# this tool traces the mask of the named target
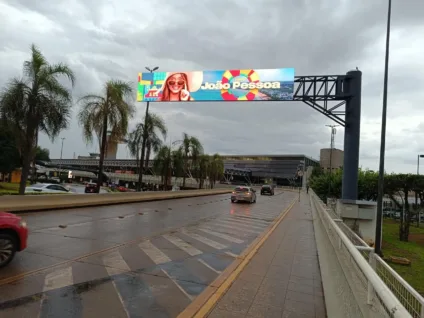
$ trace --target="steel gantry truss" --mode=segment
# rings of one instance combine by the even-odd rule
[[[293,101],[301,101],[322,114],[336,122],[342,126],[345,126],[345,118],[342,118],[346,115],[345,108],[346,101],[350,96],[344,92],[344,87],[345,81],[348,75],[326,75],[322,76],[295,76],[295,84],[293,97]]]

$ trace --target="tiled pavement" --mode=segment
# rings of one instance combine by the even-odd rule
[[[316,246],[308,195],[302,193],[301,202],[296,204],[271,235],[235,281],[227,292],[218,302],[208,317],[213,318],[237,318],[241,317],[254,318],[264,317],[269,318],[290,318],[298,317],[307,318],[311,317],[318,318],[326,318],[326,313]]]

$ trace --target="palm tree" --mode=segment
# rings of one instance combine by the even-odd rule
[[[73,87],[75,80],[74,72],[66,65],[62,63],[54,64],[49,64],[45,57],[35,45],[31,45],[31,56],[30,60],[24,62],[23,71],[24,75],[23,78],[16,78],[11,80],[0,96],[0,106],[2,118],[12,124],[16,132],[15,135],[19,138],[18,142],[22,158],[22,172],[19,190],[19,194],[24,194],[31,163],[34,159],[35,153],[35,148],[38,143],[38,132],[44,132],[53,142],[60,132],[68,127],[71,115],[72,99],[71,90],[67,87],[59,80],[62,75],[70,81]]]
[[[133,131],[130,132],[127,139],[127,146],[131,156],[135,158],[136,158],[137,162],[139,162],[140,158],[140,153],[142,142],[143,129],[143,125],[141,124],[137,124]]]
[[[183,139],[176,142],[180,144],[180,149],[183,154],[184,165],[183,186],[184,189],[185,185],[186,177],[192,167],[194,167],[198,158],[203,152],[203,147],[201,143],[198,138],[193,136],[189,136],[187,133],[183,133]]]
[[[224,162],[222,158],[219,154],[215,153],[210,159],[210,162],[208,171],[208,175],[211,189],[215,187],[214,186],[216,182],[221,180],[224,174]]]
[[[92,94],[82,97],[79,101],[81,108],[78,114],[78,120],[83,129],[83,135],[86,142],[91,143],[93,139],[93,132],[101,136],[100,149],[99,171],[97,184],[99,190],[102,183],[103,168],[107,142],[107,135],[110,131],[110,140],[121,140],[127,134],[129,119],[133,117],[135,110],[134,106],[128,101],[131,96],[133,91],[130,83],[123,82],[118,80],[111,80],[105,83],[104,88],[103,95],[98,95]]]
[[[155,172],[160,175],[165,189],[167,189],[168,186],[173,174],[177,176],[182,172],[183,168],[183,154],[180,149],[172,150],[171,146],[162,145],[158,151],[154,159],[154,165],[153,167]]]
[[[143,119],[142,123],[137,124],[134,130],[128,135],[127,145],[130,152],[131,156],[135,157],[138,162],[144,166],[146,170],[148,169],[149,161],[151,153],[157,153],[162,145],[162,140],[165,140],[167,135],[167,128],[165,122],[162,117],[153,113],[149,113],[146,121]],[[144,122],[148,123],[147,124],[147,129],[146,154],[142,164],[140,160],[140,153],[143,142]],[[140,171],[143,169],[139,169]]]
[[[196,163],[196,170],[195,168],[196,175],[196,179],[199,184],[199,189],[202,189],[204,184],[204,180],[208,177],[209,173],[210,163],[210,156],[206,154],[201,154],[203,155],[200,155]]]

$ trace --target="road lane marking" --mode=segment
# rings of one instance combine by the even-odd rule
[[[161,269],[162,272],[171,280],[184,295],[191,301],[195,298],[187,293],[177,282],[177,281],[172,278],[164,269]]]
[[[238,218],[225,219],[225,220],[240,223],[250,225],[268,227],[271,222],[258,219],[248,218],[247,217],[243,218],[238,217]]]
[[[44,292],[50,291],[51,290],[73,285],[73,279],[72,266],[54,271],[46,275],[45,280],[43,291]]]
[[[236,230],[240,231],[240,228],[237,227],[237,225],[231,226],[232,225],[222,224],[211,224],[207,226],[202,226],[210,229],[214,229],[219,232],[222,231],[226,231],[226,229],[220,229],[222,228],[226,228],[232,230]],[[249,233],[256,234],[256,235],[264,231],[262,230],[246,229],[242,229],[243,233]]]
[[[109,276],[120,274],[131,271],[131,270],[128,265],[122,257],[120,253],[118,251],[114,251],[114,252],[109,253],[102,257],[102,259]]]
[[[158,265],[164,263],[171,262],[171,259],[155,246],[149,241],[151,240],[147,240],[143,242],[142,242],[138,245],[143,251],[145,253],[151,258],[154,263]]]
[[[218,220],[214,221],[214,222],[219,224],[232,226],[237,229],[241,230],[240,228],[252,229],[253,231],[253,229],[261,231],[262,231],[267,227],[262,227],[251,225],[245,224],[235,221],[234,222],[221,220]]]
[[[188,243],[175,236],[171,235],[163,235],[163,237],[179,248],[184,251],[191,256],[194,256],[202,254],[203,252],[194,247]]]
[[[214,272],[218,274],[219,274],[221,273],[222,272],[215,269],[204,261],[205,260],[199,259],[196,260],[198,261],[205,266]]]
[[[221,238],[230,242],[232,242],[238,244],[244,243],[244,241],[240,239],[221,233],[216,232],[205,228],[199,228],[199,230],[214,236]]]
[[[200,318],[207,317],[212,310],[221,298],[227,291],[243,270],[270,236],[280,224],[293,207],[297,201],[296,197],[273,223],[266,233],[253,242],[251,246],[243,253],[243,257],[235,260],[211,285],[218,285],[219,287],[215,289],[207,289],[194,300],[184,311],[179,314],[177,318]]]
[[[212,240],[202,236],[195,233],[188,232],[187,230],[183,229],[181,231],[182,233],[195,239],[211,247],[219,250],[222,249],[226,249],[227,247],[227,246]]]
[[[228,252],[228,251],[224,253],[234,258],[236,258],[240,255],[235,254],[231,252]]]

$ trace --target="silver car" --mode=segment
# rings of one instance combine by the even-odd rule
[[[250,187],[246,186],[239,186],[234,189],[234,190],[231,195],[231,202],[243,202],[256,203],[256,190]]]

